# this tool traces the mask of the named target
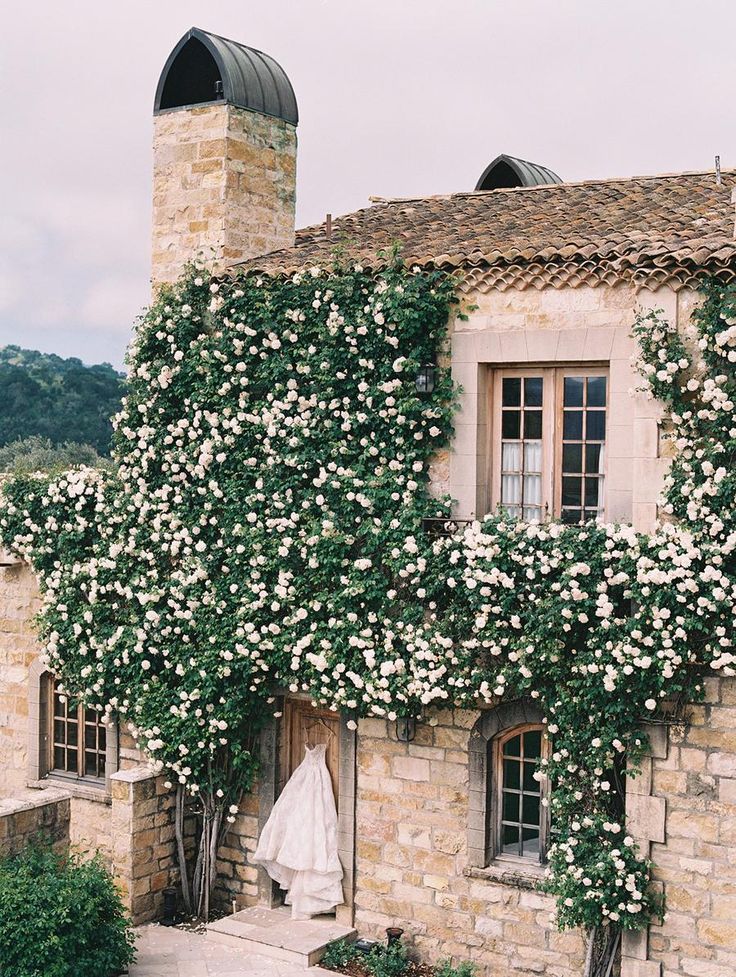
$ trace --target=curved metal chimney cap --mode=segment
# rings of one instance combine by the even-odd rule
[[[201,43],[213,60],[222,82],[222,97],[224,101],[236,106],[285,120],[296,126],[298,122],[298,108],[293,88],[283,68],[269,55],[235,41],[192,27],[179,41],[170,54],[160,76],[156,91],[154,107],[155,113],[180,106],[175,98],[168,104],[163,104],[167,80],[172,69],[187,45]],[[213,89],[210,97],[199,101],[216,101]]]
[[[559,184],[564,182],[559,176],[547,167],[504,154],[500,154],[484,170],[476,185],[475,190],[485,190],[519,186],[524,187],[553,184]],[[511,171],[515,178],[514,182],[501,178],[501,173]]]

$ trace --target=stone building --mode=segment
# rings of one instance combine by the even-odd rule
[[[195,29],[179,42],[164,68],[155,101],[153,283],[171,281],[194,256],[269,272],[329,263],[337,243],[370,267],[398,239],[407,263],[443,267],[455,273],[466,319],[451,323],[451,366],[462,391],[452,450],[434,461],[433,483],[454,497],[458,519],[475,518],[504,504],[523,518],[599,518],[653,528],[666,461],[658,405],[636,393],[631,326],[638,309],[658,308],[685,331],[704,276],[736,277],[733,194],[736,174],[691,173],[566,183],[547,168],[502,155],[488,165],[475,190],[428,198],[385,200],[323,225],[294,232],[297,107],[288,78],[271,57]],[[247,799],[221,855],[221,898],[239,907],[275,904],[272,881],[249,861],[259,833],[315,722],[323,731],[337,800],[345,901],[336,918],[371,938],[399,925],[423,957],[471,959],[495,974],[572,976],[581,973],[583,949],[578,933],[559,934],[550,920],[552,900],[536,891],[544,861],[545,817],[534,790],[527,792],[529,814],[507,819],[498,805],[505,758],[519,775],[542,751],[541,716],[530,702],[477,710],[429,709],[414,732],[386,720],[362,719],[356,732],[339,716],[296,696],[281,701],[280,716],[262,736],[263,773],[257,792]],[[138,922],[161,913],[161,890],[177,878],[170,797],[150,772],[124,729],[100,729],[93,714],[59,703],[51,676],[43,672],[32,624],[39,597],[29,569],[6,555],[0,575],[0,842],[47,824],[56,836],[106,853]],[[630,827],[643,849],[650,852],[669,907],[665,922],[623,942],[621,977],[732,977],[736,968],[736,680],[711,678],[704,703],[691,709],[687,726],[651,729],[652,755],[626,792]]]

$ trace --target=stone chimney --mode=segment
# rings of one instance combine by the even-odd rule
[[[220,271],[232,263],[293,245],[295,225],[296,161],[298,111],[293,89],[283,69],[268,55],[193,27],[173,49],[159,79],[154,106],[154,142],[152,284],[176,281],[188,261],[201,257]]]

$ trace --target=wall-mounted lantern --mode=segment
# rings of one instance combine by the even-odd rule
[[[19,565],[23,561],[20,557],[6,549],[0,547],[0,567],[7,567]]]
[[[401,716],[396,719],[396,735],[398,740],[402,742],[410,742],[414,740],[416,733],[416,718],[413,716]]]
[[[416,391],[421,395],[430,394],[434,391],[436,383],[436,367],[434,363],[427,362],[421,365],[418,371],[415,381]]]

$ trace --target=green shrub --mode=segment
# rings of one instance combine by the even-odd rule
[[[0,861],[0,974],[4,977],[110,977],[126,967],[134,958],[132,929],[110,875],[98,859],[83,861],[77,855],[59,856],[47,846],[32,846],[20,854]]]
[[[327,946],[321,961],[321,965],[330,969],[341,969],[358,956],[358,952],[353,943],[344,939],[341,939],[330,942]]]
[[[366,956],[366,967],[374,977],[402,977],[409,968],[409,960],[407,950],[403,942],[398,941],[388,946],[378,945]]]
[[[457,966],[453,966],[450,959],[445,959],[440,962],[435,969],[435,977],[475,977],[477,970],[476,965],[469,961],[461,961]]]

